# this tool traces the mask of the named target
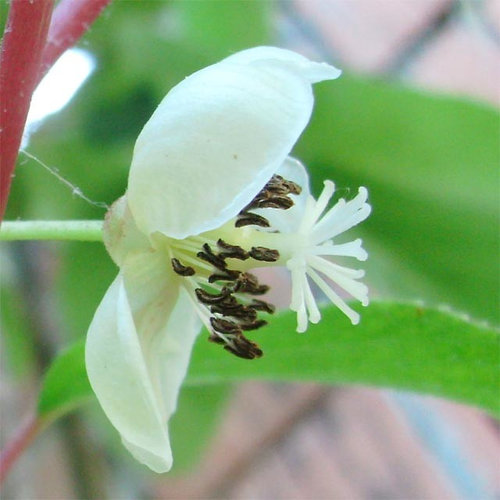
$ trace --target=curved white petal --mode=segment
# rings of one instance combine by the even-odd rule
[[[139,231],[133,218],[127,203],[127,197],[124,195],[114,202],[106,214],[103,230],[103,236],[105,247],[115,263],[120,267],[129,253],[134,252],[146,251],[151,248],[151,243],[145,234]]]
[[[313,84],[320,81],[338,78],[342,74],[340,70],[324,62],[320,63],[315,62],[295,52],[288,50],[270,46],[261,46],[237,52],[223,60],[226,61],[248,64],[258,64],[265,63],[266,67],[269,62],[272,66],[281,65],[284,67],[288,67],[293,71],[298,71]]]
[[[172,89],[163,100],[137,139],[129,177],[128,198],[130,209],[140,230],[148,234],[158,231],[168,236],[180,239],[216,228],[237,214],[258,192],[285,160],[289,152],[309,120],[313,104],[310,69],[318,65],[284,50],[254,49],[253,56],[236,55],[192,75]],[[321,79],[333,78],[339,75],[325,70]]]
[[[127,260],[125,271],[120,273],[106,293],[96,312],[88,332],[86,347],[86,363],[89,379],[103,409],[108,417],[120,434],[125,445],[135,457],[156,472],[166,472],[171,468],[172,460],[167,424],[170,416],[174,411],[181,382],[185,374],[193,342],[199,330],[199,322],[192,308],[188,309],[189,299],[178,293],[178,289],[161,275],[156,279],[148,273],[154,265],[144,266],[145,256],[134,256],[140,260],[132,263]]]

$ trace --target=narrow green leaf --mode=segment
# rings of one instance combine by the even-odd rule
[[[374,303],[362,311],[361,324],[355,327],[335,308],[323,309],[323,320],[303,334],[295,334],[296,314],[284,313],[272,321],[270,325],[252,336],[266,352],[260,360],[244,363],[220,350],[216,350],[207,342],[197,342],[187,382],[215,382],[253,378],[289,381],[313,381],[336,384],[357,384],[395,388],[444,397],[481,407],[496,415],[500,415],[500,337],[497,331],[475,325],[450,314],[417,306],[391,303]]]
[[[335,308],[324,308],[322,323],[311,327],[306,334],[295,334],[295,315],[289,312],[278,315],[268,327],[257,332],[252,336],[266,352],[262,359],[250,362],[236,358],[205,340],[206,332],[202,333],[196,345],[186,383],[191,386],[214,383],[218,384],[247,379],[259,379],[287,381],[313,381],[335,384],[357,384],[395,388],[444,397],[481,407],[496,415],[500,415],[500,366],[499,333],[489,328],[475,325],[450,314],[417,306],[391,303],[376,303],[363,310],[362,323],[354,328]],[[42,417],[61,415],[77,406],[92,394],[85,371],[83,342],[79,342],[59,356],[47,374],[39,400],[39,412]]]

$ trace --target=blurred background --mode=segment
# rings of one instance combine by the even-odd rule
[[[294,153],[311,167],[313,188],[317,191],[324,176],[331,178],[346,192],[367,185],[375,212],[363,234],[371,254],[367,277],[375,296],[417,300],[436,306],[443,305],[498,325],[498,232],[490,230],[498,224],[498,139],[487,134],[482,116],[500,103],[500,1],[467,1],[440,0],[114,1],[89,31],[34,105],[24,147],[53,170],[52,174],[38,162],[20,154],[6,219],[98,219],[106,212],[99,203],[111,203],[124,192],[134,139],[164,94],[185,76],[238,50],[261,44],[279,45],[336,65],[346,71],[339,83],[316,85],[316,114]],[[185,387],[171,428],[176,463],[172,473],[158,477],[131,459],[94,400],[42,434],[14,468],[2,494],[5,499],[106,498],[202,498],[313,499],[332,498],[491,499],[500,497],[500,429],[497,422],[478,410],[434,398],[371,388],[249,382],[236,386]],[[1,248],[2,324],[0,402],[2,409],[2,443],[35,404],[40,378],[57,351],[84,335],[98,303],[117,271],[100,243],[3,243]],[[54,172],[72,183],[73,190],[56,178]],[[81,192],[98,204],[93,206],[77,195]],[[457,96],[463,104],[442,95]],[[53,104],[54,93],[62,100]]]

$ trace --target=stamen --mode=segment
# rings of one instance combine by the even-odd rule
[[[230,310],[238,308],[242,306],[233,295],[230,294],[217,304],[217,307],[226,310]],[[227,290],[226,286],[224,289]]]
[[[239,215],[235,223],[235,227],[239,228],[244,226],[251,225],[256,225],[262,227],[270,227],[269,221],[263,217],[259,215],[242,211]]]
[[[267,292],[270,288],[266,285],[260,285],[256,276],[250,273],[245,272],[240,274],[233,287],[233,292],[248,293],[252,295],[261,295]]]
[[[212,294],[200,288],[197,288],[194,290],[197,298],[201,303],[208,305],[216,304],[221,302],[225,299],[231,294],[230,290],[225,287],[217,294]]]
[[[219,344],[219,345],[226,344],[226,340],[225,340],[217,334],[211,333],[208,339],[211,342]]]
[[[200,258],[212,264],[213,266],[222,271],[225,271],[227,266],[224,259],[214,254],[209,246],[206,242],[203,246],[204,252],[198,252],[197,255]]]
[[[229,335],[237,335],[241,334],[241,329],[234,321],[226,320],[221,318],[211,317],[210,322],[213,329],[218,332]]]
[[[249,307],[256,310],[257,311],[261,311],[266,312],[272,315],[275,311],[275,307],[274,305],[264,301],[256,299],[253,299],[251,304],[247,305]]]
[[[256,320],[257,316],[257,312],[253,309],[242,305],[243,304],[237,304],[237,307],[227,308],[222,305],[217,305],[211,306],[210,311],[213,313],[218,313],[224,315],[222,316],[231,317],[242,320],[251,322]]]
[[[267,184],[264,188],[275,193],[284,195],[291,194],[299,195],[303,189],[299,185],[291,181],[286,180],[281,176],[275,174]]]
[[[209,276],[208,281],[209,283],[213,283],[216,281],[234,281],[238,279],[241,273],[240,272],[235,270],[225,269],[224,274],[220,273],[215,273]]]
[[[231,342],[224,346],[224,350],[225,349],[231,352],[237,356],[246,359],[253,359],[261,357],[263,353],[256,343],[252,342],[242,335],[232,338]]]
[[[173,270],[179,275],[182,276],[191,276],[195,274],[195,270],[191,267],[182,265],[178,259],[172,257],[171,262]]]
[[[236,227],[242,227],[248,225],[257,225],[263,227],[270,227],[269,221],[260,215],[251,213],[250,210],[255,209],[270,208],[287,210],[295,204],[289,195],[299,195],[302,188],[292,181],[288,181],[275,174],[270,180],[248,205],[240,211],[235,224]]]
[[[190,263],[193,268],[200,268],[209,271],[213,270],[213,266],[201,260],[194,255],[186,253],[182,251],[177,251],[176,254],[179,258],[178,260],[186,263]]]
[[[292,207],[294,204],[293,200],[292,200],[286,196],[273,196],[271,197],[267,197],[263,199],[256,198],[245,208],[245,212],[247,210],[258,208],[273,208],[286,210]]]
[[[267,325],[268,323],[267,321],[260,319],[254,321],[250,323],[244,323],[240,324],[240,328],[245,331],[255,330]]]
[[[220,239],[217,241],[217,245],[224,250],[218,254],[218,255],[224,259],[227,258],[234,258],[242,260],[245,260],[249,258],[249,254],[244,249],[239,246],[235,245],[231,245],[227,243],[224,240]]]
[[[277,261],[280,256],[279,251],[271,249],[264,247],[252,247],[249,253],[250,256],[256,260],[260,261],[273,262]]]

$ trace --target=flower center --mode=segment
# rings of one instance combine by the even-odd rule
[[[259,209],[289,209],[294,203],[290,196],[300,194],[301,190],[300,186],[275,174],[271,179],[250,203],[233,219],[219,229],[181,240],[170,240],[169,249],[172,268],[175,273],[185,279],[184,284],[192,299],[202,320],[211,333],[209,337],[210,341],[223,345],[225,349],[239,357],[250,359],[261,357],[263,353],[256,343],[246,338],[243,332],[255,330],[266,325],[267,321],[258,316],[262,313],[273,314],[275,309],[271,303],[255,298],[269,291],[269,286],[259,283],[256,276],[249,272],[251,268],[274,265],[285,265],[279,251],[273,247],[273,243],[279,243],[279,237],[284,235],[259,228],[272,228],[268,220],[263,216],[253,211]],[[286,249],[286,244],[278,247]]]

